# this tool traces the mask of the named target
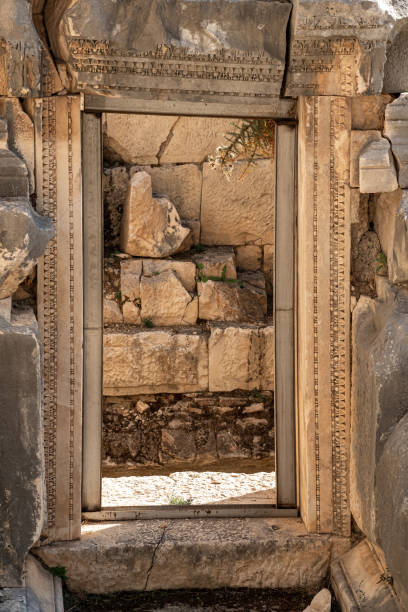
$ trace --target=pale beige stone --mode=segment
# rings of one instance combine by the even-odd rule
[[[357,188],[359,187],[359,164],[360,154],[367,145],[373,142],[381,140],[382,136],[380,131],[372,130],[363,131],[361,130],[352,130],[351,135],[350,167],[350,186]]]
[[[173,202],[182,218],[192,220],[199,219],[201,202],[202,173],[199,167],[193,164],[184,164],[180,165],[168,165],[157,167],[144,166],[129,169],[131,177],[134,172],[142,170],[146,172],[151,176],[153,193],[160,196],[162,195],[166,196]]]
[[[153,393],[183,393],[197,391],[203,391],[208,389],[208,357],[207,340],[205,336],[199,333],[175,333],[174,331],[152,330],[147,331],[143,330],[135,333],[104,333],[104,395],[133,395]]]
[[[330,591],[326,588],[320,591],[313,599],[310,605],[305,608],[304,612],[331,612],[331,599],[332,599]]]
[[[264,322],[267,309],[267,300],[265,290],[260,289],[251,285],[238,282],[232,283],[208,280],[207,282],[198,282],[199,309],[199,317],[204,320],[237,322],[250,323],[260,323]]]
[[[191,241],[193,245],[196,245],[200,243],[201,235],[201,224],[199,219],[183,219],[183,222],[186,227],[190,228],[192,234],[191,237]]]
[[[352,224],[356,224],[360,222],[360,193],[359,189],[350,189],[350,221]]]
[[[398,184],[396,171],[390,149],[390,144],[387,139],[383,138],[380,140],[372,142],[364,148],[360,155],[359,169],[359,185],[361,193],[376,193],[391,192],[398,189]]]
[[[378,130],[382,131],[384,124],[385,107],[392,101],[392,96],[385,94],[378,95],[353,97],[351,100],[351,108],[352,130]]]
[[[255,271],[260,269],[262,265],[262,247],[254,245],[247,245],[247,246],[236,247],[237,267],[242,270],[246,270]]]
[[[123,316],[119,305],[117,301],[115,300],[104,298],[104,315],[103,313],[104,320],[104,324],[107,325],[121,323],[123,322]]]
[[[196,267],[194,263],[189,261],[173,260],[169,259],[167,260],[143,259],[143,276],[154,276],[162,272],[170,270],[174,272],[176,276],[181,282],[187,291],[194,292],[196,287]]]
[[[236,260],[233,248],[223,247],[213,249],[209,249],[201,253],[194,255],[193,259],[197,265],[199,272],[201,276],[209,277],[213,276],[218,277],[222,277],[224,268],[225,268],[225,279],[237,279],[236,266]]]
[[[187,311],[188,307],[192,301],[192,297],[186,290],[181,282],[172,270],[166,270],[151,277],[143,276],[141,280],[140,288],[141,302],[141,316],[142,320],[150,318],[155,326],[166,326],[187,324],[186,315],[189,323],[196,323],[193,319],[193,311]]]
[[[385,114],[384,134],[391,140],[392,151],[397,163],[398,169],[398,181],[401,188],[408,188],[408,94],[405,93],[400,95],[397,99],[386,107]]]
[[[386,256],[388,273],[388,277],[393,284],[406,283],[408,280],[408,190],[398,190],[388,194],[381,194],[376,201],[374,220],[375,229],[379,237],[382,249]]]
[[[135,325],[140,325],[142,321],[141,316],[140,307],[132,302],[125,302],[122,307],[123,313],[123,319],[126,324]]]
[[[207,161],[208,156],[215,155],[216,147],[227,144],[226,134],[234,130],[234,124],[238,122],[230,119],[217,118],[195,117],[180,117],[174,126],[171,138],[168,141],[160,158],[161,164],[172,163],[179,163],[192,162],[199,163]]]
[[[8,125],[8,145],[11,150],[18,154],[26,164],[28,171],[30,194],[34,193],[35,189],[34,166],[34,126],[28,114],[23,111],[19,98],[9,98],[7,99],[0,99],[0,116],[6,120]]]
[[[122,260],[120,264],[120,282],[122,298],[127,298],[130,300],[134,300],[140,298],[140,280],[142,272],[142,260],[134,259],[129,259],[127,260]]]
[[[274,238],[274,172],[270,160],[260,160],[249,168],[242,180],[238,180],[245,167],[246,162],[237,162],[231,181],[227,181],[220,169],[212,169],[208,164],[204,164],[201,216],[201,240],[204,245],[244,245],[258,240],[260,244],[273,244]]]
[[[121,249],[127,253],[133,255],[152,257],[164,257],[177,252],[192,231],[182,225],[177,211],[173,204],[166,198],[152,198],[151,176],[144,172],[140,172],[133,175],[131,180],[122,218],[121,233]]]
[[[162,144],[166,141],[177,118],[173,116],[161,116],[109,113],[104,116],[104,145],[115,155],[130,164],[157,164],[159,152]]]
[[[12,299],[11,296],[10,296],[0,300],[0,317],[2,317],[7,320],[10,324],[11,316]]]

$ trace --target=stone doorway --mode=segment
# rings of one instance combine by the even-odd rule
[[[84,200],[84,387],[83,506],[87,518],[118,516],[118,506],[135,507],[152,505],[152,495],[130,498],[149,473],[160,488],[170,488],[153,497],[162,504],[173,497],[199,505],[211,503],[219,516],[296,514],[294,398],[294,256],[295,126],[277,122],[274,166],[269,159],[259,160],[247,181],[228,183],[208,166],[206,146],[214,146],[233,120],[220,118],[85,112],[83,116]],[[172,197],[166,204],[187,220],[173,222],[172,234],[183,233],[184,249],[176,255],[162,239],[163,251],[158,254],[134,244],[135,233],[129,232],[119,240],[122,206],[127,207],[128,224],[137,194],[144,190],[145,202],[164,205],[160,195]],[[223,210],[223,202],[228,202],[228,190],[233,193],[231,201],[248,202],[249,192],[263,204],[245,216],[245,211]],[[231,312],[230,294],[246,294],[238,312]],[[146,375],[134,367],[139,355],[153,368]],[[187,300],[188,320],[178,320],[181,297]],[[274,436],[277,440],[278,494],[274,488],[275,455]],[[220,510],[220,492],[229,485],[238,495],[227,495]],[[129,145],[136,127],[146,135]],[[104,166],[105,207],[102,213],[102,166]],[[154,439],[156,446],[148,457],[146,445]],[[163,295],[174,295],[174,304],[164,302]],[[280,246],[273,271],[273,251]],[[213,429],[224,414],[220,432]],[[102,282],[102,251],[105,255],[104,278]],[[273,401],[278,417],[273,427]],[[231,214],[231,223],[225,223],[225,214]],[[256,488],[268,491],[253,495]],[[102,314],[102,291],[106,295]],[[280,359],[274,359],[276,345]],[[128,429],[121,432],[119,421]],[[275,173],[278,162],[283,171]],[[187,493],[195,489],[197,498]],[[254,223],[260,234],[254,236]]]

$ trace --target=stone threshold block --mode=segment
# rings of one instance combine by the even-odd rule
[[[179,331],[156,329],[147,331],[142,330],[131,333],[122,333],[110,332],[104,334],[103,369],[103,395],[132,395],[156,393],[181,393],[208,390],[208,356],[207,337],[198,331]]]
[[[359,184],[361,193],[378,193],[391,192],[398,189],[398,184],[396,171],[391,153],[389,140],[382,138],[380,140],[372,141],[365,147],[360,155],[359,162]]]
[[[359,610],[389,612],[404,612],[404,608],[400,606],[392,587],[387,581],[387,573],[384,569],[368,540],[364,540],[347,552],[331,565],[331,583],[337,599],[343,612],[355,612]]]
[[[308,534],[300,519],[208,519],[152,520],[142,520],[111,523],[88,524],[83,526],[81,540],[54,544],[39,548],[36,553],[47,566],[65,566],[67,575],[67,585],[70,590],[92,593],[106,593],[118,591],[238,587],[263,588],[294,588],[313,589],[318,587],[324,579],[331,563],[349,548],[349,539],[336,536]]]

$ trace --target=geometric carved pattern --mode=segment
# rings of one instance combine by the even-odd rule
[[[45,534],[49,540],[73,539],[80,536],[81,497],[82,425],[82,210],[80,105],[79,97],[66,96],[40,99],[35,101],[37,200],[37,211],[53,219],[55,226],[55,237],[48,247],[38,266],[38,316],[43,349],[44,415],[48,521]]]

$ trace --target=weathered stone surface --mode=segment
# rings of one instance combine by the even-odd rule
[[[183,164],[181,165],[169,165],[157,167],[153,167],[145,166],[137,169],[147,172],[152,178],[152,188],[154,194],[167,196],[173,202],[182,218],[192,220],[198,220],[200,216],[202,180],[202,172],[195,164]],[[153,133],[156,128],[153,124],[151,128]],[[134,169],[130,168],[130,175],[133,174]],[[194,121],[199,121],[199,118],[195,118]]]
[[[63,612],[64,608],[62,586],[62,579],[48,571],[44,567],[31,553],[27,557],[25,567],[25,584],[38,600],[40,605],[41,612]],[[31,608],[28,607],[27,612],[31,612]]]
[[[132,255],[152,257],[165,257],[177,252],[191,232],[188,228],[182,226],[177,210],[167,198],[152,198],[151,178],[145,171],[133,175],[131,180],[122,218],[121,233],[121,247],[123,251]]]
[[[0,197],[28,197],[28,172],[25,164],[20,157],[8,149],[8,125],[6,119],[0,119]]]
[[[54,235],[53,223],[49,218],[38,215],[33,209],[27,199],[17,198],[0,199],[0,217],[2,221],[2,229],[0,237],[0,299],[11,296],[19,285],[28,275],[36,264],[38,258],[43,254],[48,243]]]
[[[224,268],[225,266],[225,278],[230,279],[237,279],[236,266],[236,260],[233,248],[223,247],[218,248],[204,251],[193,256],[193,260],[197,265],[200,276],[211,277],[211,276],[222,277]]]
[[[161,116],[108,113],[104,117],[104,140],[105,154],[110,160],[123,161],[128,164],[158,164],[161,145],[165,143],[178,117],[170,116]]]
[[[401,188],[408,188],[408,94],[402,94],[399,98],[387,106],[385,112],[384,134],[391,140],[392,151],[397,163],[398,171],[398,181]]]
[[[39,37],[32,21],[31,4],[28,0],[2,0],[0,7],[0,36],[2,51],[0,58],[0,96],[15,97],[39,96],[41,88],[41,49]]]
[[[10,323],[0,317],[0,414],[3,432],[8,432],[2,438],[2,458],[0,464],[0,586],[15,587],[23,585],[23,566],[28,551],[39,538],[45,523],[45,476],[41,389],[40,345],[35,317],[31,310],[14,314]]]
[[[398,30],[387,51],[387,60],[384,69],[384,81],[383,90],[387,92],[396,93],[406,92],[408,89],[408,57],[406,51],[408,47],[408,24],[404,23]],[[402,7],[404,3],[400,3]]]
[[[352,97],[351,102],[352,130],[377,130],[382,131],[384,125],[385,109],[386,105],[392,102],[392,96],[385,94],[380,95]],[[389,89],[385,89],[385,91],[390,91]]]
[[[164,326],[179,325],[195,323],[197,318],[191,311],[191,308],[197,312],[197,299],[195,299],[187,292],[182,283],[173,271],[169,269],[150,277],[146,276],[142,277],[140,285],[141,309],[141,315],[142,319],[151,319],[154,325],[159,326]]]
[[[236,326],[212,326],[209,342],[209,391],[231,391],[237,389],[247,390],[258,389],[273,389],[274,381],[274,337],[273,328],[263,328]]]
[[[199,309],[199,317],[204,320],[237,322],[250,323],[263,323],[267,312],[267,299],[265,290],[253,286],[245,282],[238,282],[232,283],[208,280],[207,282],[198,282]]]
[[[7,99],[0,99],[0,116],[7,122],[8,130],[8,147],[20,156],[24,161],[28,170],[30,193],[35,192],[34,165],[34,126],[28,114],[23,111],[19,98],[9,98]]]
[[[274,173],[270,160],[260,160],[248,170],[243,180],[237,180],[245,167],[246,162],[237,162],[232,179],[229,183],[222,174],[221,169],[213,170],[208,164],[204,164],[201,218],[201,239],[203,244],[210,245],[243,245],[257,241],[260,244],[274,244]]]
[[[169,270],[173,271],[187,291],[194,292],[196,287],[196,267],[194,263],[189,261],[165,260],[143,259],[143,276],[154,276],[158,274]]]
[[[67,567],[67,585],[70,590],[92,593],[108,593],[112,591],[236,587],[267,587],[312,589],[318,587],[325,578],[331,561],[349,547],[348,540],[330,535],[308,533],[301,521],[280,518],[270,519],[209,519],[177,520],[168,522],[139,520],[100,524],[84,524],[80,541],[59,543],[39,548],[38,554],[47,565]],[[155,552],[153,568],[152,559]]]
[[[390,145],[387,139],[383,138],[380,140],[372,142],[364,148],[360,155],[359,166],[359,187],[361,193],[381,193],[395,191],[398,187],[396,171],[390,149]]]
[[[329,590],[325,588],[320,591],[313,599],[310,605],[306,608],[305,608],[304,612],[331,612],[331,594]]]
[[[140,325],[142,321],[141,316],[141,312],[140,307],[132,302],[125,302],[122,307],[123,313],[123,319],[126,324],[135,325]]]
[[[381,194],[376,200],[374,220],[375,229],[379,237],[383,252],[386,255],[387,261],[388,276],[391,282],[396,283],[403,283],[408,281],[408,190],[397,190],[389,194]],[[383,272],[387,271],[385,268]]]
[[[126,167],[119,166],[117,167],[104,169],[103,181],[104,193],[104,245],[105,249],[119,249],[121,219],[129,187],[129,177]]]
[[[8,588],[0,589],[0,612],[44,612],[39,601],[31,590],[25,587],[19,588]]]
[[[231,94],[241,92],[248,94],[279,95],[283,76],[286,51],[286,29],[291,9],[291,3],[242,0],[239,4],[223,0],[189,2],[185,0],[175,3],[170,0],[153,0],[148,5],[142,0],[132,1],[120,6],[107,0],[78,0],[69,6],[62,0],[51,0],[46,7],[46,25],[54,55],[68,65],[60,70],[65,77],[64,86],[74,89],[81,88],[120,87],[149,89],[153,87],[166,93],[170,90],[191,90],[193,82],[196,96],[205,95],[209,91],[225,91]],[[245,71],[242,83],[232,78],[230,65],[246,66],[248,56],[263,62],[267,76]],[[95,74],[88,62],[93,46],[106,71]],[[127,72],[119,69],[122,61],[129,61],[129,51],[137,66],[136,70]],[[201,76],[200,69],[209,57],[217,62],[215,67],[207,64],[205,74]],[[180,71],[178,61],[183,65],[194,73]]]
[[[382,136],[380,131],[370,130],[352,130],[351,133],[350,158],[350,186],[357,188],[359,187],[359,162],[361,153],[368,144],[381,140]]]
[[[140,299],[140,280],[142,272],[142,267],[143,265],[142,260],[132,259],[121,261],[120,268],[120,289],[122,297],[131,300]]]
[[[104,305],[103,303],[104,308],[103,312],[104,324],[106,325],[122,323],[123,321],[123,316],[119,305],[117,301],[105,298],[104,299]]]
[[[10,323],[11,317],[12,298],[11,297],[1,299],[0,302],[0,317],[2,317],[7,321]]]
[[[109,333],[104,335],[104,395],[129,395],[149,393],[181,393],[193,391],[208,390],[208,354],[206,337],[198,333],[153,330],[151,331],[140,331],[131,334],[117,333]]]
[[[268,295],[272,294],[273,286],[274,262],[274,245],[265,245],[263,248],[263,270],[265,275],[266,283],[266,287]]]
[[[262,265],[262,247],[254,245],[249,245],[247,246],[236,247],[236,251],[237,265],[238,269],[243,270],[256,271],[261,269]]]

